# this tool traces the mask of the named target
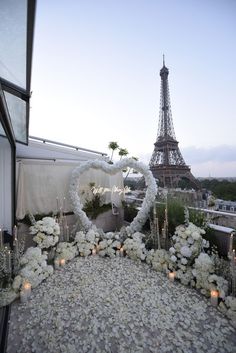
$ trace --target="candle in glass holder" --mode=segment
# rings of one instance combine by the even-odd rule
[[[23,288],[23,289],[28,296],[30,296],[31,292],[31,286],[30,282],[26,281],[25,283],[24,281]]]
[[[59,259],[55,259],[54,261],[54,265],[55,269],[59,269],[60,265],[60,260]]]
[[[94,249],[96,248],[92,249],[92,255],[96,255],[96,249]]]
[[[63,215],[65,212],[66,203],[66,199],[64,196],[63,201]]]
[[[219,293],[217,290],[211,290],[211,304],[212,306],[216,306],[218,305],[218,301]]]
[[[27,292],[26,294],[24,290],[21,290],[20,293],[20,300],[23,304],[24,303],[28,301],[28,297]]]
[[[6,259],[5,257],[6,263],[6,268],[8,273],[11,273],[12,269],[11,256],[11,252],[9,249],[6,253]]]
[[[122,246],[119,251],[120,251],[120,256],[123,257],[124,255],[124,248]]]
[[[169,280],[173,282],[174,282],[176,274],[175,272],[169,272],[168,275]]]
[[[66,225],[66,241],[69,242],[69,227],[70,226]]]
[[[23,303],[27,302],[29,297],[30,297],[31,293],[31,286],[30,282],[26,281],[23,284],[22,288],[20,292],[20,299],[22,303]]]
[[[2,229],[0,227],[0,248],[3,248],[4,244],[3,233]]]
[[[60,266],[64,266],[66,262],[65,259],[61,259],[60,262]]]
[[[17,226],[15,225],[13,229],[13,241],[17,240]]]
[[[153,219],[157,218],[156,217],[156,203],[154,203],[153,210]]]
[[[59,203],[59,199],[60,198],[56,197],[57,209],[57,214],[59,214],[59,210],[60,208]]]

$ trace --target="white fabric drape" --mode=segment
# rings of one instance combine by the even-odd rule
[[[71,212],[72,210],[71,204],[68,193],[72,171],[80,164],[73,163],[51,162],[22,161],[18,162],[17,171],[18,169],[17,185],[17,205],[16,216],[18,220],[24,218],[27,213],[38,214],[53,212],[57,212],[57,197],[60,204],[64,209],[64,212]],[[114,186],[122,190],[124,189],[122,171],[114,175],[109,175],[101,170],[89,169],[88,171],[83,173],[79,180],[81,198],[83,202],[87,198],[91,197],[89,183],[95,183],[95,186],[112,189]],[[101,197],[104,203],[112,202],[119,208],[124,195],[117,193],[105,192]]]

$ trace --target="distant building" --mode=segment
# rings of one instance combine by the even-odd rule
[[[234,201],[227,201],[218,199],[217,198],[216,203],[215,209],[219,211],[231,213],[236,213],[236,202]]]

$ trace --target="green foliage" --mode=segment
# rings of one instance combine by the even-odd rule
[[[189,221],[196,225],[197,226],[205,229],[206,225],[206,217],[204,213],[193,209],[189,209]]]
[[[133,220],[136,216],[138,212],[138,211],[134,205],[132,204],[127,204],[124,202],[123,201],[124,213],[124,220],[128,222],[132,222]]]
[[[119,151],[119,153],[118,153],[121,158],[119,159],[122,159],[122,157],[127,155],[130,153],[127,151],[128,150],[124,148],[120,148]]]
[[[92,219],[98,218],[97,217],[98,215],[107,211],[111,209],[112,208],[111,204],[108,204],[100,205],[100,195],[96,194],[97,195],[94,195],[93,199],[89,201],[86,201],[86,202],[83,208],[84,212]]]
[[[205,189],[209,190],[218,198],[226,200],[236,201],[236,181],[231,181],[224,179],[225,180],[211,179],[205,179],[201,181],[201,184],[202,188],[207,188]]]
[[[184,223],[184,207],[182,203],[179,200],[175,199],[168,199],[168,218],[169,230],[169,234],[174,234],[176,226],[177,226]]]
[[[132,178],[125,178],[124,181],[124,186],[126,186],[130,187],[131,190],[136,190],[137,188],[138,183],[140,179],[138,178],[133,179],[135,178],[130,179]]]
[[[174,199],[169,199],[168,202],[168,216],[169,232],[170,234],[174,234],[176,226],[177,226],[184,223],[184,206],[178,200]],[[132,204],[128,205],[124,203],[123,202],[124,210],[124,217],[126,221],[131,222],[132,222],[134,217],[137,215],[138,211],[134,205]],[[159,223],[159,232],[161,233],[163,227],[165,215],[165,208],[166,208],[165,204],[157,204],[157,215]],[[144,230],[146,230],[150,229],[149,221],[143,226]],[[151,209],[150,213],[150,217],[152,220],[153,216],[153,209]]]
[[[113,141],[109,143],[108,148],[112,150],[111,158],[110,159],[110,164],[112,164],[112,162],[114,151],[118,149],[119,147],[118,143],[114,141]]]

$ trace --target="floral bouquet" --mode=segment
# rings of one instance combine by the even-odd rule
[[[51,217],[44,217],[42,220],[38,221],[32,226],[31,225],[30,230],[31,234],[36,234],[33,238],[34,242],[36,242],[38,247],[42,249],[49,248],[54,246],[58,243],[59,239],[60,229],[59,224]]]
[[[20,261],[22,267],[18,275],[14,279],[12,287],[17,293],[20,289],[25,280],[29,281],[33,288],[37,287],[43,280],[50,276],[53,272],[53,267],[47,264],[47,255],[43,254],[41,250],[38,247],[34,248],[30,247],[32,248],[28,248],[26,252]]]

